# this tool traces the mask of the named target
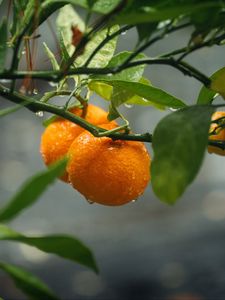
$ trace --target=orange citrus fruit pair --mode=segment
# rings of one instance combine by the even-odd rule
[[[112,206],[121,205],[137,199],[144,191],[150,179],[150,156],[144,144],[140,142],[132,141],[113,140],[107,137],[95,137],[90,133],[79,126],[69,121],[59,118],[48,126],[42,136],[41,145],[41,152],[44,162],[48,165],[60,159],[67,154],[69,158],[65,174],[62,179],[70,184],[83,195],[88,201]],[[107,121],[107,112],[93,105],[88,105],[87,113],[85,118],[88,122],[108,130],[117,127],[116,123]],[[82,110],[76,109],[70,111],[78,116],[82,116]]]
[[[209,135],[209,140],[212,140],[225,141],[225,128],[221,128],[220,126],[222,123],[225,124],[225,118],[225,112],[221,111],[216,111],[212,116],[212,121],[218,120],[217,124],[213,122],[210,127],[210,129],[209,133],[213,133]],[[208,146],[208,152],[210,153],[214,153],[220,155],[225,156],[225,150],[215,146]],[[223,119],[220,118],[224,118],[224,119]]]

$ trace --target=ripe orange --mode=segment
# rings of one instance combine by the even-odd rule
[[[58,118],[47,127],[42,135],[40,149],[41,154],[44,161],[46,165],[49,165],[64,157],[67,153],[71,144],[74,140],[84,129],[81,127],[67,120],[60,118]],[[89,104],[87,109],[87,113],[84,119],[92,124],[97,125],[109,122],[107,119],[107,114],[104,110],[99,107]],[[82,110],[79,108],[74,108],[69,111],[78,116],[82,117]],[[66,173],[60,178],[68,183],[68,174]]]
[[[73,142],[68,153],[69,161],[67,167],[67,171],[69,175],[69,180],[74,188],[84,195],[87,200],[105,205],[112,205],[110,206],[122,205],[138,198],[144,191],[150,178],[150,157],[144,144],[140,142],[132,141],[125,141],[119,140],[113,141],[111,138],[105,137],[98,138],[85,131],[78,136]],[[100,127],[108,129],[108,125]]]
[[[225,141],[225,127],[224,129],[218,128],[218,124],[214,123],[212,123],[210,128],[210,132],[216,130],[216,134],[210,135],[209,138],[211,140],[218,140]],[[220,155],[225,156],[225,150],[219,148],[214,146],[208,146],[208,152],[210,153],[214,153]],[[223,111],[216,111],[212,116],[212,121],[215,120],[216,120],[222,117],[225,117],[225,112]],[[225,118],[224,121],[225,123]]]

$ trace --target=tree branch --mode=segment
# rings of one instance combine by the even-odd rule
[[[42,111],[52,113],[58,116],[66,119],[78,125],[87,130],[95,136],[97,137],[104,136],[104,132],[106,133],[105,136],[112,138],[114,140],[128,140],[133,141],[152,142],[152,136],[150,133],[138,134],[130,134],[118,132],[114,133],[107,134],[108,131],[99,127],[93,125],[88,122],[82,118],[73,114],[63,108],[52,104],[41,102],[37,100],[30,99],[29,97],[22,95],[16,92],[10,93],[10,90],[6,88],[0,87],[0,95],[14,103],[21,104],[33,112]]]
[[[172,58],[153,58],[151,59],[144,59],[132,62],[126,65],[121,65],[117,67],[113,68],[90,68],[82,67],[68,70],[67,76],[84,74],[91,75],[95,74],[98,75],[115,74],[120,72],[125,69],[140,65],[146,64],[151,65],[156,64],[165,65],[169,65],[179,70],[184,74],[195,78],[206,86],[209,86],[211,82],[210,78],[209,78],[202,73],[201,72],[185,62],[178,61]],[[64,73],[61,71],[35,71],[31,72],[25,71],[17,71],[15,72],[5,71],[0,74],[0,79],[22,79],[28,76],[32,78],[36,78],[44,80],[49,81],[59,82],[64,77]]]

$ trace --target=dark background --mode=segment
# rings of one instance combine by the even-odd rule
[[[202,167],[195,181],[187,190],[184,195],[174,207],[170,207],[156,199],[150,185],[144,195],[136,202],[120,207],[106,207],[95,204],[91,205],[79,194],[68,185],[58,181],[44,194],[34,206],[23,213],[9,225],[14,229],[29,234],[69,233],[80,239],[92,249],[100,269],[100,274],[96,275],[88,269],[53,256],[45,254],[31,247],[12,242],[1,242],[0,251],[0,259],[23,266],[38,275],[64,299],[147,300],[208,300],[225,299],[225,158],[214,155],[206,154]],[[0,120],[1,135],[0,162],[0,184],[1,206],[13,195],[24,181],[36,172],[45,168],[39,153],[40,136],[43,130],[42,119],[23,109]],[[194,103],[201,86],[196,80],[184,76],[178,71],[167,66],[149,66],[145,74],[155,86],[162,88],[189,103]],[[138,132],[152,131],[159,120],[170,111],[163,112],[150,108],[133,107],[120,109],[130,121],[133,131]],[[224,47],[205,48],[189,56],[187,60],[209,76],[224,65]],[[190,30],[182,30],[157,44],[145,53],[150,57],[186,45],[190,36]],[[47,41],[49,47],[56,53],[54,40],[48,26],[44,25],[41,29],[42,36],[39,42],[39,53],[37,69],[48,68],[49,64],[43,51],[42,41]],[[0,295],[5,299],[21,299],[25,298],[14,286],[8,276],[0,272]],[[121,37],[117,51],[132,50],[137,38],[136,31],[134,30]],[[108,104],[93,95],[91,102],[106,108]],[[50,88],[46,83],[41,85],[36,84],[40,92]],[[9,104],[1,98],[0,106],[2,108]],[[53,26],[55,14],[51,19]],[[0,14],[5,13],[4,8]]]

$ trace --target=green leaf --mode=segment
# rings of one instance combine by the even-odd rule
[[[225,98],[225,67],[222,68],[218,70],[210,77],[212,81],[211,84],[210,88],[206,88],[204,85],[201,89],[197,100],[198,105],[199,104],[207,104],[212,103],[217,93],[218,93],[223,97]]]
[[[110,81],[112,80],[105,81],[107,80],[102,80],[102,82],[112,86],[115,87],[120,87],[120,88],[125,90],[134,95],[137,95],[145,99],[147,100],[145,101],[150,101],[149,104],[154,103],[152,104],[160,105],[172,108],[181,108],[186,106],[184,102],[160,89],[157,88],[152,86],[149,86],[145,84],[138,82],[131,82],[118,80]],[[124,99],[120,99],[120,104],[124,103],[128,99],[122,100]]]
[[[82,32],[86,31],[85,30],[85,25],[82,19],[81,18],[72,6],[73,5],[66,5],[59,10],[59,13],[57,18],[56,21],[57,28],[61,35],[64,42],[65,48],[66,48],[69,55],[73,55],[72,54],[75,48],[72,44],[72,38],[73,34],[72,31],[72,27],[76,27]]]
[[[49,11],[50,11],[53,9],[55,10],[59,8],[59,6],[62,6],[68,4],[77,5],[90,10],[96,12],[104,14],[107,14],[115,8],[120,2],[120,0],[95,0],[92,2],[94,3],[90,5],[90,0],[46,0],[43,5],[43,7]],[[58,8],[56,8],[57,6],[58,4]]]
[[[14,23],[12,29],[11,28],[12,37],[10,41],[11,44],[15,44],[15,43],[21,34],[24,30],[26,28],[30,26],[35,16],[38,16],[39,12],[39,11],[36,6],[36,0],[29,0],[27,3],[26,7],[24,8],[17,2],[19,1],[14,1]],[[33,30],[36,28],[32,28]]]
[[[1,24],[0,27],[0,72],[4,70],[5,63],[7,51],[7,23],[6,19],[4,19]]]
[[[202,106],[198,105],[196,106],[187,107],[171,114],[162,119],[157,126],[153,134],[153,142],[154,158],[151,166],[152,182],[152,186],[155,193],[161,200],[169,204],[174,204],[178,198],[182,195],[186,188],[193,180],[197,174],[203,160],[204,155],[208,142],[208,135],[212,113],[215,109],[211,106],[205,105]]]
[[[43,121],[43,123],[42,123],[44,127],[47,127],[59,117],[55,115],[53,115],[53,116]]]
[[[44,299],[55,300],[60,299],[55,295],[54,295],[52,291],[48,288],[46,284],[42,282],[39,278],[35,276],[31,273],[17,266],[0,262],[0,268],[10,276],[13,280],[17,288],[21,290],[24,294],[28,295],[30,299],[37,300]]]
[[[112,86],[104,82],[93,80],[91,80],[88,84],[89,89],[93,91],[106,100],[110,100],[113,88]]]
[[[50,166],[50,168],[44,171],[39,173],[32,177],[26,182],[24,184],[21,188],[8,202],[8,204],[0,210],[0,221],[8,221],[15,217],[25,209],[34,203],[38,198],[53,181],[64,172],[66,165],[66,159],[60,161],[55,164]]]
[[[194,1],[187,4],[178,2],[178,3],[170,1],[164,0],[166,1],[159,1],[154,4],[151,0],[148,4],[146,1],[143,1],[143,4],[138,1],[133,1],[132,4],[127,6],[122,12],[118,14],[114,21],[115,23],[122,24],[134,24],[154,22],[161,21],[169,19],[177,18],[181,16],[187,16],[198,11],[202,11],[204,9],[209,9],[215,7],[223,8],[221,7],[223,6],[222,2],[216,1]]]
[[[142,76],[144,71],[145,65],[143,64],[144,65],[140,65],[126,69],[120,72],[115,74],[101,75],[93,75],[92,74],[91,79],[96,80],[104,80],[108,81],[119,80],[130,81],[134,81],[136,82],[140,80]],[[111,59],[107,65],[106,67],[108,68],[112,68],[117,67],[125,62],[130,56],[133,52],[125,51],[119,53],[113,57]],[[136,61],[138,61],[143,59],[147,57],[143,54],[141,53],[136,56],[136,58],[131,62]]]
[[[38,249],[47,253],[51,253],[80,264],[90,268],[97,272],[99,271],[97,267],[93,256],[90,250],[82,243],[78,239],[65,235],[53,235],[38,237],[29,237],[21,234],[15,231],[4,225],[0,225],[0,240],[14,241],[24,243],[24,244],[38,248]]]
[[[158,23],[159,22],[155,22],[151,23],[147,23],[139,24],[136,26],[138,34],[139,39],[139,43],[143,41],[147,41],[151,36],[154,31],[156,30]]]
[[[89,41],[85,47],[83,54],[79,55],[76,60],[75,63],[76,67],[81,66],[87,61],[89,57],[99,44],[104,40],[105,40],[108,35],[110,35],[119,30],[119,26],[117,25],[112,26],[112,27],[104,29],[100,31]],[[116,37],[112,39],[101,48],[96,54],[88,65],[88,67],[93,68],[101,68],[105,67],[112,58],[116,48],[117,42],[117,38],[119,37]]]
[[[225,67],[222,68],[216,72],[215,72],[211,78],[212,79],[211,83],[210,88],[217,93],[219,93],[225,100]]]
[[[53,69],[54,70],[59,70],[59,68],[60,68],[58,63],[56,59],[54,54],[52,52],[48,47],[46,43],[44,41],[43,45],[45,49],[47,55],[51,62]]]

